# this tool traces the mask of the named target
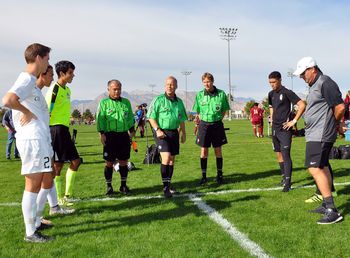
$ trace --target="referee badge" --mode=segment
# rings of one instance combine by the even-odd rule
[[[112,115],[110,114],[114,113],[114,109],[112,108],[108,108],[106,111],[107,115]]]
[[[124,118],[127,118],[128,116],[128,112],[126,110],[124,113]]]
[[[221,109],[219,104],[217,104],[215,108],[218,113],[220,110]]]

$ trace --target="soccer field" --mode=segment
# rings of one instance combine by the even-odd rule
[[[224,123],[230,130],[226,131],[229,143],[223,147],[225,184],[218,186],[215,181],[216,167],[213,150],[209,149],[208,174],[210,182],[205,186],[197,186],[201,175],[199,161],[200,148],[194,144],[193,123],[186,123],[187,142],[181,146],[180,155],[176,157],[173,185],[181,193],[168,200],[163,198],[162,186],[158,164],[149,166],[142,164],[146,147],[146,138],[137,138],[139,153],[131,153],[131,161],[135,163],[136,169],[129,173],[128,182],[131,192],[127,197],[117,193],[113,198],[107,198],[105,194],[106,188],[103,174],[104,162],[102,158],[102,149],[95,126],[74,126],[78,130],[77,147],[84,161],[78,172],[74,196],[78,199],[74,206],[77,210],[73,215],[52,217],[48,215],[48,205],[45,212],[47,218],[53,221],[55,226],[44,233],[55,237],[54,241],[43,244],[34,244],[23,242],[24,226],[20,204],[24,187],[24,179],[20,174],[20,161],[16,160],[6,161],[5,156],[6,134],[4,129],[0,133],[0,163],[0,212],[1,216],[0,233],[0,257],[213,257],[350,257],[350,223],[347,218],[350,210],[350,164],[349,160],[332,160],[331,164],[335,173],[335,179],[338,196],[334,200],[345,220],[333,225],[321,225],[315,224],[321,215],[307,212],[320,204],[308,204],[303,201],[314,193],[313,180],[304,167],[305,142],[303,137],[293,138],[292,152],[293,166],[293,190],[283,194],[277,184],[280,180],[280,173],[270,138],[254,138],[249,120],[237,120]],[[119,174],[113,173],[113,189],[119,189],[120,179]],[[336,145],[345,144],[344,140],[339,140]],[[151,136],[148,142],[153,143]]]

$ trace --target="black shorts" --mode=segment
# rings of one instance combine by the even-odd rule
[[[179,154],[179,135],[178,130],[162,130],[166,136],[165,138],[161,138],[155,137],[156,139],[157,146],[159,150],[159,152],[170,152],[172,157]]]
[[[130,137],[128,133],[129,132],[109,132],[105,133],[106,138],[106,142],[104,147],[103,148],[103,157],[106,161],[113,162],[117,159],[120,160],[128,160],[130,157],[130,152],[131,148]]]
[[[50,126],[51,137],[53,150],[54,152],[54,161],[57,162],[63,162],[75,160],[80,158],[74,143],[73,142],[70,135],[69,128],[63,125],[53,125],[55,126]]]
[[[305,167],[310,168],[310,167],[317,168],[324,168],[324,167],[329,165],[329,156],[333,143],[329,142],[306,142],[305,164]]]
[[[289,149],[290,151],[292,140],[292,132],[290,131],[285,130],[281,129],[278,128],[278,129],[273,128],[272,131],[272,136],[273,150],[276,152],[281,152],[281,149]]]
[[[212,145],[214,148],[219,147],[227,143],[227,140],[224,128],[222,121],[220,121],[212,123],[201,121],[200,122],[198,127],[198,131],[196,139],[196,144],[200,146],[200,147],[204,147],[208,148]]]

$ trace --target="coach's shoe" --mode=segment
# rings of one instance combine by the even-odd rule
[[[106,195],[109,196],[113,195],[114,193],[114,191],[112,187],[107,187],[107,190]]]
[[[317,209],[309,210],[309,212],[314,213],[325,214],[327,209],[325,207],[323,202],[322,205],[316,208]]]
[[[51,208],[50,207],[49,215],[66,215],[71,214],[75,212],[75,209],[72,209],[64,208],[59,205],[56,206]]]
[[[318,224],[324,225],[329,224],[333,224],[338,222],[342,220],[343,218],[339,212],[335,209],[328,208],[325,212],[324,217],[317,221]]]
[[[27,242],[40,243],[42,243],[50,241],[54,239],[54,237],[47,236],[42,234],[38,231],[35,231],[33,235],[29,236],[25,236],[24,240]]]
[[[204,185],[208,183],[208,179],[203,177],[202,177],[199,183],[199,185]]]
[[[216,180],[216,182],[220,185],[224,183],[223,176],[221,175],[217,175]]]
[[[164,193],[164,197],[167,198],[171,198],[172,196],[172,194],[169,187],[164,187],[163,191]]]
[[[323,200],[323,199],[322,195],[320,195],[316,193],[314,193],[311,197],[305,200],[305,203],[311,203],[322,202]]]
[[[119,190],[120,192],[121,193],[126,195],[130,193],[130,189],[126,186],[120,186]]]

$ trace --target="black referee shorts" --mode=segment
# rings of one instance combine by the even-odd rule
[[[317,168],[324,168],[324,167],[329,165],[329,156],[333,143],[331,142],[306,142],[305,164],[305,167],[310,168],[310,167]]]
[[[170,152],[172,157],[173,156],[178,155],[180,146],[179,145],[179,134],[177,129],[175,130],[162,130],[166,136],[165,138],[161,138],[155,137],[157,146],[159,150],[159,152]]]
[[[103,148],[103,157],[106,161],[113,162],[117,159],[120,160],[128,160],[130,157],[130,152],[131,148],[130,137],[128,133],[129,132],[109,132],[105,133],[106,138],[106,142],[104,147]]]
[[[69,128],[63,125],[53,125],[55,126],[50,126],[50,130],[53,150],[54,152],[54,161],[57,162],[63,162],[75,160],[79,158],[80,158],[74,143],[73,142],[70,135]]]
[[[215,122],[211,123],[203,121],[200,121],[198,128],[198,131],[196,139],[196,144],[200,146],[200,147],[204,147],[208,148],[212,145],[214,148],[219,147],[227,143],[227,140],[224,128],[222,121]]]
[[[276,152],[281,152],[282,147],[283,148],[285,149],[289,149],[291,148],[292,138],[292,132],[278,128],[273,128],[272,135],[273,150]]]

